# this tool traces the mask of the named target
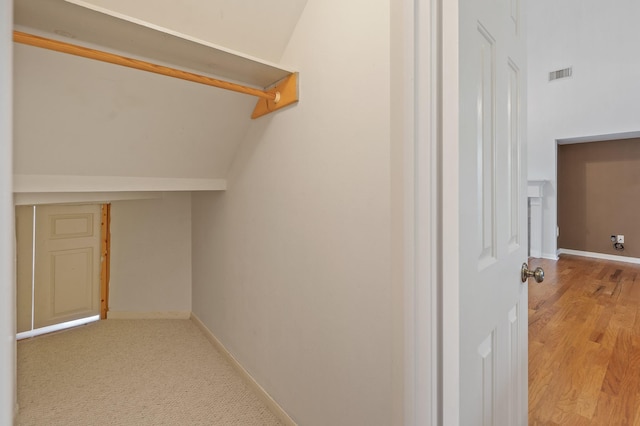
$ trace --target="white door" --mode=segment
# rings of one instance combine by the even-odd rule
[[[73,320],[98,315],[100,307],[100,244],[101,214],[100,205],[79,205],[75,206],[57,205],[49,205],[36,207],[35,252],[34,309],[33,313],[34,329]]]
[[[520,267],[527,259],[526,178],[525,138],[526,76],[523,0],[459,0],[457,7],[445,6],[443,35],[445,43],[444,69],[457,72],[454,82],[444,86],[444,209],[444,226],[443,231],[445,266],[456,268],[454,274],[444,273],[444,375],[443,379],[445,424],[475,425],[527,425],[527,314],[527,284],[520,281]],[[453,221],[446,217],[448,207],[456,208],[457,216]],[[451,179],[448,167],[458,172]],[[447,244],[448,235],[456,241]],[[453,78],[444,75],[445,83]],[[457,50],[457,55],[451,55],[451,49]],[[454,337],[445,336],[451,330]]]

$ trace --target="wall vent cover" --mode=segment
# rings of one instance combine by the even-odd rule
[[[566,68],[550,72],[549,75],[549,81],[557,80],[558,79],[567,78],[572,76],[572,67],[568,67],[570,68]]]

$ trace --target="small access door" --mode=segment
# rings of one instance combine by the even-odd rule
[[[18,247],[18,332],[32,330],[95,316],[100,314],[101,299],[100,288],[101,266],[101,205],[43,205],[20,207],[16,209],[16,224]]]

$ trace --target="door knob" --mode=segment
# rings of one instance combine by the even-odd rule
[[[528,278],[533,277],[537,283],[543,282],[544,278],[544,270],[540,267],[535,268],[533,271],[529,270],[527,263],[523,263],[521,270],[521,279],[523,283],[527,281]]]

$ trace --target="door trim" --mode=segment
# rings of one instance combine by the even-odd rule
[[[443,240],[439,248],[442,261],[441,295],[442,299],[442,340],[441,344],[442,368],[442,425],[460,425],[460,313],[459,298],[460,294],[459,269],[459,172],[459,119],[458,110],[459,88],[459,1],[443,1],[442,5],[440,43],[442,50],[438,63],[442,73],[442,101],[439,106],[442,119],[442,154],[438,162],[443,170],[442,179],[438,187],[442,192],[439,207],[439,211],[443,212],[442,223]]]
[[[404,383],[404,425],[443,424],[443,380],[442,277],[443,273],[442,240],[443,177],[442,96],[442,36],[443,0],[403,0],[403,62],[402,77],[403,87],[397,89],[402,91],[402,185],[403,261]]]
[[[111,234],[110,230],[111,208],[111,204],[101,204],[101,264],[100,287],[100,296],[101,300],[100,307],[100,319],[107,319],[109,294],[110,270],[110,244]]]

